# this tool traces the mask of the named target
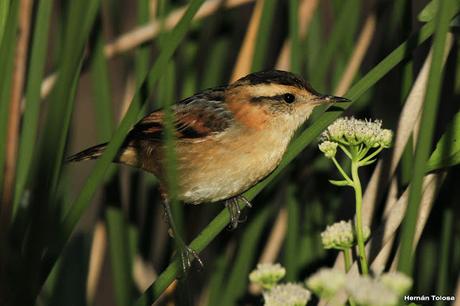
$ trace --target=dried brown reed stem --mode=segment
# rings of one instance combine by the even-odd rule
[[[437,173],[425,176],[423,183],[422,197],[414,241],[413,248],[415,249],[420,239],[424,227],[431,211],[432,206],[440,185],[445,177],[445,173]],[[368,243],[368,248],[372,248],[373,241],[376,241],[383,246],[393,241],[396,232],[403,220],[407,207],[409,188],[407,188],[403,194],[393,206],[388,215],[381,226],[382,235],[376,234],[374,238]],[[383,255],[387,255],[379,251],[379,253],[375,258],[370,268],[375,271],[382,271],[386,264],[387,260]],[[395,270],[399,255],[397,255],[390,270]],[[373,258],[375,255],[370,254]]]
[[[149,15],[151,20],[152,20],[157,16],[158,8],[158,0],[151,0],[149,4]]]
[[[14,63],[14,68],[10,101],[7,131],[3,189],[1,203],[2,203],[0,224],[2,233],[9,225],[11,216],[15,177],[16,172],[17,152],[19,140],[19,126],[21,114],[21,101],[25,80],[25,76],[27,61],[29,36],[30,32],[31,14],[33,4],[33,0],[21,0],[19,10],[19,26]]]
[[[363,28],[360,34],[352,55],[348,63],[344,73],[336,89],[334,94],[340,96],[344,95],[348,90],[360,66],[369,47],[375,32],[376,24],[376,18],[375,13],[371,13],[366,19],[364,23]]]
[[[124,95],[122,101],[120,111],[118,118],[120,122],[124,117],[128,109],[135,94],[136,88],[136,79],[133,73],[129,74],[126,82],[126,86],[124,91]]]
[[[258,0],[254,8],[245,37],[236,62],[231,79],[231,82],[235,81],[240,78],[248,74],[251,70],[251,66],[253,61],[253,57],[255,49],[255,44],[260,23],[262,14],[262,10],[265,2],[265,0]]]
[[[286,207],[282,207],[280,210],[276,220],[273,226],[272,230],[265,248],[259,260],[260,263],[273,263],[276,259],[282,246],[285,236],[287,229],[288,211],[287,211]]]
[[[171,306],[177,305],[173,302],[175,301],[168,301],[169,298],[173,295],[177,288],[177,279],[175,279],[166,289],[152,305],[153,306],[158,306],[162,305]]]
[[[134,259],[133,270],[133,278],[138,290],[141,292],[145,291],[155,280],[157,278],[157,274],[154,268],[150,262],[144,261],[140,255],[136,255]]]
[[[377,275],[383,272],[386,262],[390,255],[395,238],[393,235],[382,247],[377,257],[374,261],[370,267],[373,272]],[[385,210],[383,215],[385,219],[390,214],[391,210],[398,202],[398,186],[396,181],[392,181],[389,189],[389,193],[385,207]]]
[[[107,234],[104,222],[99,220],[96,225],[94,231],[90,254],[89,259],[90,257],[89,266],[86,287],[86,299],[89,304],[93,304],[94,299],[101,273],[107,248]]]

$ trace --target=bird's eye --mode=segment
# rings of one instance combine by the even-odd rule
[[[285,102],[289,103],[293,103],[295,100],[295,96],[292,94],[287,93],[289,94],[284,94],[283,99],[284,97]]]

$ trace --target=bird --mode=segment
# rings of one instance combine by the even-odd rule
[[[346,98],[320,94],[315,90],[300,76],[287,71],[275,70],[266,70],[249,74],[228,85],[203,90],[170,106],[173,116],[174,149],[176,156],[178,199],[187,204],[197,205],[203,203],[224,202],[230,213],[230,227],[235,229],[240,221],[240,200],[250,207],[250,203],[242,194],[274,171],[279,164],[296,130],[306,121],[317,106],[349,101]],[[171,230],[176,231],[166,190],[165,123],[165,112],[161,109],[148,114],[131,128],[115,158],[114,162],[142,169],[155,175],[159,180],[166,212]],[[69,157],[67,162],[75,162],[99,158],[104,152],[107,142],[89,148]],[[183,247],[183,265],[190,265],[189,259],[192,255],[203,265],[196,252],[190,249],[179,237],[175,237]]]

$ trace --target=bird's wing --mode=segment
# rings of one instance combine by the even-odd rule
[[[223,95],[224,93],[223,89],[217,88],[218,89],[206,90],[179,102],[172,107],[174,118],[174,126],[177,139],[181,140],[203,138],[226,130],[230,125],[233,118],[232,112],[227,109],[225,104]],[[164,112],[160,110],[152,113],[143,118],[136,124],[128,135],[128,139],[159,141],[163,138],[164,132]]]

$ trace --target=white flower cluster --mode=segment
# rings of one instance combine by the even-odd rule
[[[367,276],[354,275],[352,276],[348,276],[347,281],[345,286],[346,290],[350,297],[357,305],[362,306],[395,306],[399,304],[400,299],[398,294],[387,287],[381,282],[376,279],[373,279]]]
[[[257,265],[257,268],[250,273],[249,278],[251,282],[256,283],[260,285],[264,288],[269,289],[275,285],[285,276],[286,272],[285,268],[280,265],[279,263],[275,264],[267,263],[262,263]]]
[[[327,268],[323,268],[311,276],[306,280],[306,284],[308,288],[318,296],[322,298],[328,299],[335,295],[336,293],[344,287],[346,280],[346,275],[341,271]]]
[[[324,141],[330,141],[350,145],[358,145],[363,144],[370,148],[382,147],[387,148],[391,146],[393,136],[393,132],[388,129],[382,129],[382,120],[377,120],[373,121],[356,119],[353,117],[344,117],[338,119],[327,128],[322,134],[321,139]]]
[[[351,220],[347,221],[341,221],[333,224],[326,227],[326,230],[321,233],[322,244],[325,249],[330,249],[332,248],[341,250],[350,248],[354,245],[356,240],[356,236]],[[363,231],[364,239],[365,241],[369,238],[370,234],[370,229],[366,226],[364,226]]]
[[[341,271],[327,268],[323,268],[311,276],[306,281],[306,286],[320,298],[330,299],[341,290],[344,290],[355,303],[360,306],[397,306],[403,295],[409,291],[413,283],[412,279],[401,273],[395,272],[385,273],[377,278],[372,278],[368,276],[362,276],[358,274],[348,275]]]
[[[289,283],[281,284],[274,287],[270,290],[263,293],[264,299],[264,306],[305,306],[309,300],[311,296],[310,290],[309,291],[299,284]]]

